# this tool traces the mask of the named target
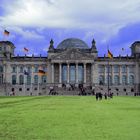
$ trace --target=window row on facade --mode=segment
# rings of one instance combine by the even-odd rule
[[[128,84],[133,85],[135,81],[134,76],[135,75],[129,75],[129,77],[125,76],[127,75],[122,75],[121,79],[120,76],[116,75],[113,77],[111,75],[104,77],[106,76],[100,75],[99,78],[99,84],[101,85],[108,84],[108,81],[110,85],[114,84],[115,85],[121,85],[119,84],[127,85]]]
[[[30,66],[26,67],[20,66],[21,67],[13,66],[12,67],[12,73],[17,73],[15,72],[24,73],[22,72],[27,71],[29,73],[33,72],[36,73],[40,70],[38,69],[42,69],[43,71],[47,71],[47,69],[44,65],[44,67],[40,66]]]
[[[14,66],[10,67],[12,68],[11,72],[13,73],[20,72],[18,73],[23,73],[24,71],[24,70],[28,72],[29,73],[33,72],[36,73],[40,70],[38,69],[41,69],[46,72],[47,71],[47,67],[45,66],[41,67],[43,66],[39,66],[35,65],[36,66],[31,66],[25,67],[21,66],[17,67],[18,66]],[[4,72],[3,71],[3,66],[0,66],[0,73]]]
[[[132,65],[111,65],[107,66],[103,65],[99,65],[98,67],[98,71],[99,73],[103,73],[107,72],[108,73],[109,72],[110,74],[113,70],[114,73],[119,73],[121,71],[123,73],[128,73],[126,72],[133,73],[134,73],[134,68],[136,68]]]
[[[18,84],[22,85],[22,84],[26,83],[24,84],[30,85],[31,83],[34,84],[42,83],[42,84],[47,82],[47,76],[43,75],[41,77],[41,81],[39,78],[41,76],[36,75],[33,76],[33,80],[32,77],[30,75],[24,76],[26,75],[19,75],[18,79],[20,80],[17,80],[17,76],[16,75],[12,75],[12,83],[13,85]]]

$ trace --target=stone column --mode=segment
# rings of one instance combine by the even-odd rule
[[[98,64],[95,62],[94,61],[94,65],[93,76],[93,81],[94,79],[93,84],[96,85],[99,83],[98,77],[99,78],[98,68]]]
[[[135,72],[134,78],[135,76],[134,80],[135,79],[134,83],[137,85],[139,84],[139,66],[138,62],[136,62],[135,66],[134,70],[135,69],[134,73]]]
[[[91,82],[93,85],[94,81],[94,65],[95,64],[91,63]]]
[[[17,64],[16,69],[16,84],[19,84],[19,66]]]
[[[127,80],[127,84],[129,84],[129,68],[127,64],[126,69]]]
[[[108,65],[104,65],[104,82],[107,86],[108,82],[108,75],[107,68],[108,70]]]
[[[112,81],[112,85],[114,85],[114,67],[115,66],[111,65],[111,73]]]
[[[5,83],[6,81],[6,65],[7,64],[3,63],[3,74],[2,81],[0,82]]]
[[[62,65],[63,64],[59,63],[59,83],[62,83]]]
[[[32,94],[33,83],[34,81],[33,80],[34,76],[33,72],[35,71],[33,71],[34,67],[35,66],[31,65],[31,87],[30,91]]]
[[[76,82],[78,85],[78,63],[76,63]]]
[[[120,64],[119,69],[119,79],[120,77],[119,81],[120,79],[119,83],[122,84],[122,68]]]
[[[134,80],[135,88],[135,92],[138,93],[139,91],[139,63],[137,62],[135,63],[134,72],[134,78],[135,76]]]
[[[7,80],[6,81],[7,75],[7,67],[6,63],[3,63],[3,77],[1,82],[5,84],[3,85],[4,87],[4,94],[2,94],[7,96],[8,95],[7,92],[6,84]]]
[[[68,62],[67,64],[67,83],[69,83],[70,77],[70,66]]]
[[[28,84],[26,83],[27,81],[27,77],[24,73],[23,77],[24,75],[24,84]],[[27,73],[27,70],[26,65],[24,65],[23,70],[23,74],[25,70]]]
[[[86,63],[84,63],[84,83],[86,83]]]
[[[51,83],[54,83],[54,64],[52,62],[51,67]]]

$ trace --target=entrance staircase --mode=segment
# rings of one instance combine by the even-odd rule
[[[68,88],[61,88],[55,87],[54,90],[55,93],[56,91],[56,95],[67,95],[65,96],[70,95],[68,96],[73,95],[81,95],[81,92],[79,88],[70,89]],[[87,88],[85,88],[85,95],[92,95],[92,90]]]

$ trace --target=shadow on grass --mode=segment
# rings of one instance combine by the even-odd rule
[[[11,101],[5,101],[7,102],[0,103],[0,110],[1,108],[12,107],[16,105],[19,105],[25,103],[29,101],[39,100],[42,99],[46,99],[44,96],[40,96],[30,97],[25,99],[21,99],[21,97],[17,96],[18,97],[15,96],[13,97],[12,98],[11,96]],[[49,98],[50,100],[51,96],[46,96],[48,100]],[[9,99],[10,97],[6,97]],[[14,100],[15,99],[17,100]]]

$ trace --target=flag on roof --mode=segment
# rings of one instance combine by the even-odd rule
[[[39,70],[38,73],[40,75],[45,75],[47,73],[45,71],[41,70]]]
[[[108,56],[109,58],[113,58],[113,54],[108,50]]]
[[[24,47],[24,51],[27,52],[29,51],[29,49]]]
[[[6,30],[4,30],[4,35],[9,36],[10,32]]]
[[[29,74],[25,69],[24,71],[24,75],[29,75]]]
[[[7,56],[6,52],[3,53],[4,57],[8,57]]]

